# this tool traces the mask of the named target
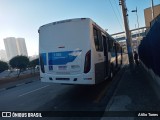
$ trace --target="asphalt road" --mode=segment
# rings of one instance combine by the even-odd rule
[[[76,106],[81,107],[82,104],[89,103],[99,103],[100,98],[98,97],[101,97],[99,93],[103,92],[103,89],[106,89],[106,85],[110,82],[105,82],[102,84],[96,86],[92,86],[66,85],[57,84],[43,83],[42,82],[37,80],[31,83],[25,84],[3,91],[0,92],[0,109],[6,111],[21,111],[40,110],[45,110],[45,111],[57,109],[61,109],[61,105],[63,110],[68,107]]]
[[[108,82],[106,82],[97,86],[79,86],[67,85],[55,84],[43,83],[39,81],[36,81],[31,83],[22,85],[11,89],[0,92],[0,110],[3,111],[94,111],[92,110],[99,111],[104,111],[107,104],[103,98],[104,98],[104,94],[107,90]]]
[[[104,111],[108,103],[106,101],[106,96],[105,96],[110,85],[110,80],[104,82],[100,84],[95,86],[75,85],[65,85],[59,84],[43,83],[40,81],[35,79],[38,79],[38,77],[33,79],[35,80],[35,81],[31,83],[25,84],[3,91],[0,92],[0,110],[3,111]],[[124,63],[125,65],[128,61],[125,55],[124,59]],[[100,120],[100,117],[95,118]],[[65,118],[60,118],[63,119]]]

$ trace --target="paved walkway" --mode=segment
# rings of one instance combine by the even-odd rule
[[[152,87],[151,83],[150,85],[150,80],[151,80],[143,69],[142,66],[136,66],[135,70],[134,72],[130,72],[129,67],[128,65],[125,69],[125,71],[122,76],[114,93],[105,111],[104,116],[101,120],[153,120],[160,120],[160,101],[157,96],[156,93]],[[148,115],[150,112],[154,113],[158,113],[152,111],[159,111],[158,117],[135,117],[133,116],[137,115],[138,116],[138,113],[144,112],[145,113]],[[107,113],[107,112],[113,114],[109,116],[112,116],[117,115],[117,117],[106,117]],[[114,111],[122,111],[120,112],[112,112]]]

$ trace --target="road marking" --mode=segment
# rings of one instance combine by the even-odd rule
[[[17,87],[25,84],[26,83],[21,83],[16,85]]]
[[[19,97],[23,96],[28,94],[39,90],[47,87],[51,85],[47,85],[45,86],[44,86],[40,88],[36,89],[26,93],[19,95]]]

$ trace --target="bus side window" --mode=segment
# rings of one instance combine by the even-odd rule
[[[99,49],[100,47],[99,51],[103,51],[103,50],[102,37],[101,31],[98,32],[99,44]]]
[[[99,50],[99,46],[98,37],[98,32],[94,27],[93,34],[94,32],[94,37],[95,47],[97,51]]]
[[[115,41],[114,46],[114,52],[117,53],[117,43]]]
[[[111,52],[111,56],[114,57],[116,56],[116,45],[117,44],[113,43],[113,47]]]
[[[103,35],[102,34],[104,48],[104,56],[107,56],[107,50],[108,52],[107,44],[107,40],[105,36]]]
[[[113,40],[112,41],[109,37],[108,39],[108,50],[109,52],[113,52],[114,48],[112,47],[114,47]]]
[[[95,27],[93,30],[94,39],[96,51],[103,51],[102,37],[100,30],[99,32]]]
[[[120,53],[121,53],[121,47],[118,43],[117,45],[117,52]]]

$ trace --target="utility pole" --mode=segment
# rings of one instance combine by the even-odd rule
[[[129,29],[128,18],[127,9],[126,5],[125,0],[119,0],[119,5],[123,6],[120,8],[122,8],[123,18],[125,30],[126,38],[127,47],[128,55],[129,62],[130,68],[132,71],[134,68],[134,62],[133,57],[132,46],[131,33]]]
[[[152,21],[154,18],[154,5],[153,0],[151,0],[151,5],[152,17]]]

